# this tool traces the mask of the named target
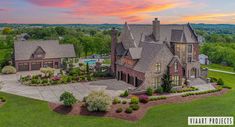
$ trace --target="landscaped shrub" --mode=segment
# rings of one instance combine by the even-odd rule
[[[133,104],[138,104],[139,102],[139,98],[137,96],[133,96],[132,98],[131,96],[131,100],[130,103]]]
[[[133,112],[133,109],[129,107],[127,108],[126,108],[125,112],[129,114]]]
[[[228,86],[222,86],[223,88],[232,89],[232,87]]]
[[[40,84],[41,83],[41,79],[31,79],[31,84]]]
[[[134,110],[138,110],[140,108],[138,104],[132,104],[131,103],[130,108]]]
[[[73,69],[69,70],[69,75],[72,76],[80,76],[81,72],[80,73],[80,68],[71,68]]]
[[[54,75],[54,71],[56,71],[52,68],[48,67],[46,68],[42,68],[41,67],[40,72],[43,73],[45,77],[52,77]]]
[[[117,109],[116,110],[117,113],[121,113],[123,110],[121,107]]]
[[[124,93],[121,94],[120,97],[127,97],[129,94],[128,90],[125,90]]]
[[[116,104],[121,103],[121,100],[117,97],[115,97],[113,101],[113,104]]]
[[[48,79],[42,79],[42,82],[40,83],[45,84],[49,84]]]
[[[153,88],[149,87],[148,87],[146,91],[146,93],[148,96],[152,96],[154,91],[153,92]]]
[[[168,98],[164,96],[157,97],[159,96],[151,96],[153,97],[149,97],[149,101],[153,101],[166,99]]]
[[[145,95],[140,95],[139,97],[139,101],[142,103],[148,103],[149,99],[149,97]]]
[[[224,84],[223,80],[220,78],[219,78],[217,82],[217,85],[219,85],[223,86]]]
[[[217,79],[213,77],[210,77],[210,82],[214,82],[213,83],[217,82]]]
[[[0,97],[0,102],[6,102],[6,99],[2,97]]]
[[[156,93],[162,94],[164,92],[162,87],[160,86],[158,86],[156,90]]]
[[[73,95],[72,93],[68,92],[64,92],[60,97],[60,101],[62,101],[65,106],[71,106],[77,102],[77,100]]]
[[[122,104],[126,104],[127,102],[128,101],[124,100],[123,99]]]
[[[110,96],[106,94],[102,91],[94,91],[90,93],[85,99],[86,105],[87,105],[87,109],[90,111],[107,111],[110,107],[112,103],[112,100]]]
[[[5,74],[15,74],[16,73],[16,69],[12,66],[5,66],[4,68],[3,66],[2,73]]]

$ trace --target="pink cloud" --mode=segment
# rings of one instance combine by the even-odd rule
[[[4,12],[9,10],[8,9],[0,8],[0,12]]]
[[[77,2],[77,0],[26,0],[31,3],[39,6],[50,7],[65,8],[71,7],[75,5]]]
[[[131,22],[137,22],[145,19],[142,17],[148,17],[151,15],[148,13],[152,13],[166,10],[178,7],[184,3],[185,3],[185,0],[134,0],[88,0],[84,1],[80,0],[80,4],[82,4],[68,12],[65,13],[73,15],[80,17],[83,16],[90,16],[94,15],[99,16],[108,16],[117,17],[124,20]]]

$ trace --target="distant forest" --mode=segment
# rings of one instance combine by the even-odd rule
[[[117,24],[55,24],[0,24],[0,69],[10,58],[10,54],[12,50],[14,38],[23,33],[28,33],[31,39],[41,39],[45,40],[52,39],[60,39],[60,43],[69,43],[74,44],[77,56],[82,57],[92,54],[109,54],[110,50],[110,42],[111,44],[110,32],[111,28],[115,27],[120,31],[123,25]],[[195,30],[197,34],[205,38],[205,42],[201,46],[201,53],[205,54],[209,56],[209,60],[217,64],[221,64],[231,66],[235,68],[235,25],[223,24],[213,25],[215,24],[191,24]]]
[[[54,27],[58,26],[69,27],[73,27],[88,28],[105,29],[112,29],[110,28],[114,27],[118,29],[122,28],[123,24],[12,24],[0,23],[0,27],[9,27],[13,28],[22,27]],[[235,34],[235,24],[191,24],[193,28],[197,30],[201,30],[206,32],[210,34]]]

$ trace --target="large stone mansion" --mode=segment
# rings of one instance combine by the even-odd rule
[[[169,71],[174,86],[180,86],[184,84],[188,80],[200,77],[200,65],[198,57],[199,53],[199,40],[193,29],[190,24],[180,25],[161,25],[159,20],[156,18],[151,25],[128,25],[126,22],[123,29],[119,37],[117,30],[112,30],[111,62],[112,60],[111,68],[113,73],[118,80],[122,80],[134,86],[138,89],[144,89],[150,86],[156,87],[162,84],[162,78],[165,73]]]

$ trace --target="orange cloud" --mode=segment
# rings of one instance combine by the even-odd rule
[[[93,16],[91,15],[100,16],[110,16],[117,17],[124,20],[131,22],[135,22],[139,21],[144,20],[144,17],[150,17],[152,13],[174,8],[178,7],[186,1],[184,0],[157,0],[125,0],[127,1],[121,0],[88,0],[85,2],[79,1],[83,5],[78,7],[73,9],[73,10],[65,13],[70,14],[80,17],[83,16]]]
[[[26,0],[31,3],[39,6],[52,7],[65,8],[73,6],[77,1],[75,0]]]
[[[181,19],[184,21],[212,21],[221,20],[229,18],[233,19],[232,18],[232,16],[235,16],[235,13],[215,13],[211,14],[206,14],[191,16],[186,16]]]

